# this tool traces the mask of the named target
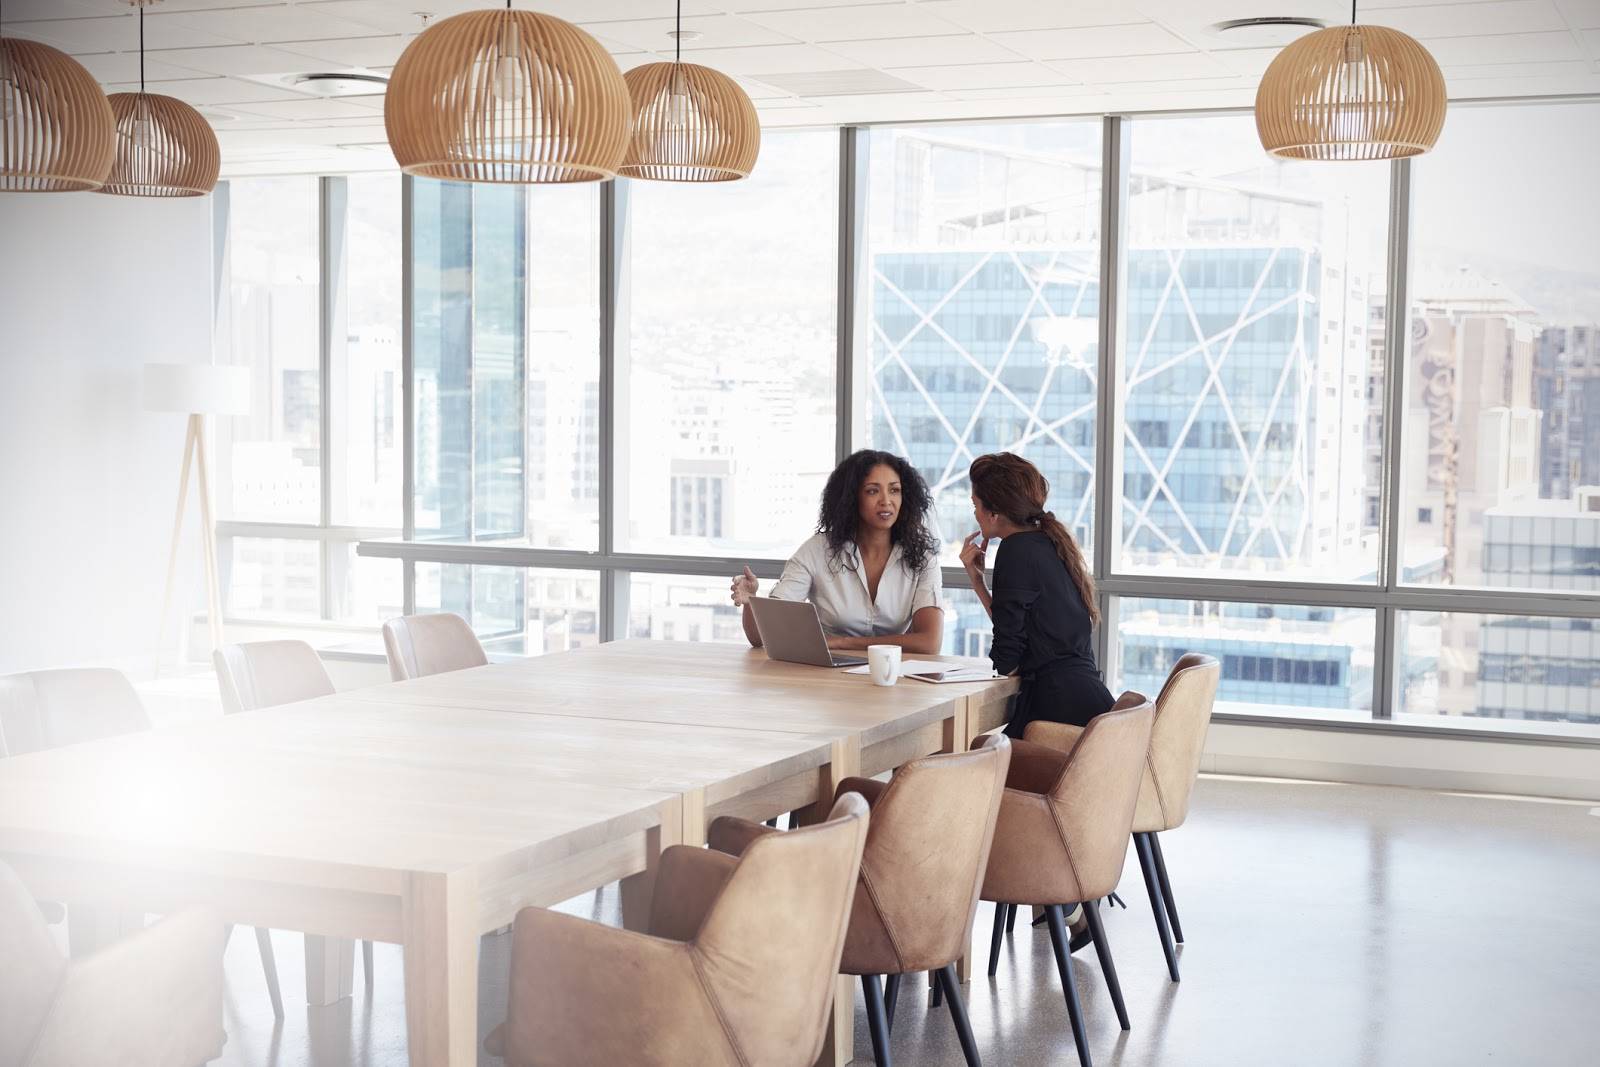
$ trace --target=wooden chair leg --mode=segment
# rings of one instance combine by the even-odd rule
[[[1069,944],[1061,905],[1048,905],[1045,910],[1045,917],[1049,930],[1076,1046],[1081,1067],[1092,1067],[1092,1059],[1073,977]]]
[[[373,988],[374,972],[374,955],[373,942],[369,941],[362,941],[363,967],[365,986],[369,994]]]
[[[960,990],[960,983],[953,964],[948,964],[937,972],[940,984],[943,988],[967,1067],[981,1067],[981,1061]]]
[[[1144,881],[1166,960],[1171,981],[1180,981],[1179,967],[1167,923],[1166,910],[1157,884],[1154,860],[1148,833],[1134,834],[1134,842],[1139,858]]]
[[[866,1003],[869,1028],[875,1063],[880,1067],[890,1067],[891,1061],[889,1046],[889,1030],[883,994],[877,975],[862,975],[861,979]]]
[[[1119,981],[1100,914],[1098,901],[1089,901],[1082,904],[1099,961],[1121,1028],[1126,1031],[1131,1029]]]
[[[998,967],[999,954],[1005,930],[1006,918],[1009,906],[1002,903],[996,903],[994,909],[994,918],[988,966],[988,975],[991,979],[996,976]]]
[[[255,933],[269,995],[275,1016],[279,1021],[285,1018],[275,957],[269,929],[257,927]]]
[[[1171,928],[1174,941],[1181,944],[1185,941],[1163,855],[1158,833],[1151,832],[1148,837],[1154,860],[1160,890]]]

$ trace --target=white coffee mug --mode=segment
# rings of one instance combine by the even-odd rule
[[[894,686],[900,676],[902,657],[902,648],[896,645],[870,645],[867,650],[870,675],[874,684],[880,686]]]

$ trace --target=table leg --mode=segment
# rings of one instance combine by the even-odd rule
[[[313,1006],[331,1005],[353,994],[354,940],[309,935],[305,936],[305,959],[307,1003]]]
[[[638,932],[647,930],[660,854],[670,845],[678,843],[704,843],[704,806],[702,793],[695,791],[680,798],[674,798],[661,806],[660,823],[647,832],[646,851],[646,869],[621,880],[620,889],[624,928]],[[686,819],[685,812],[696,808],[699,814],[700,830],[691,842],[684,842]]]
[[[945,743],[942,752],[963,752],[969,749],[976,734],[978,706],[975,698],[968,697],[962,700],[955,714],[945,722]],[[958,982],[965,983],[970,981],[973,952],[969,935],[968,951],[954,963]],[[930,986],[936,981],[934,972],[929,972]]]
[[[835,985],[833,1001],[822,1053],[817,1062],[817,1067],[842,1067],[854,1058],[854,979],[848,976],[837,976]],[[834,741],[829,765],[821,769],[819,777],[819,795],[808,822],[819,822],[825,820],[838,785],[842,780],[860,774],[860,753],[859,734]]]
[[[406,877],[402,906],[405,1000],[410,1065],[414,1067],[458,1067],[477,1063],[478,909],[476,879],[469,871],[447,874],[411,872]]]

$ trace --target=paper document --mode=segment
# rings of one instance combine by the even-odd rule
[[[969,682],[986,680],[998,677],[991,668],[979,666],[936,661],[907,660],[901,664],[901,676],[934,683]],[[870,674],[870,667],[863,666],[849,669],[846,673],[857,674]]]

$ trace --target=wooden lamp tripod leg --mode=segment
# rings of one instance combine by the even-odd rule
[[[174,522],[166,574],[163,603],[158,629],[158,638],[155,651],[155,673],[159,677],[160,661],[164,647],[167,622],[170,614],[183,519],[186,506],[191,462],[197,442],[197,425],[201,419],[200,415],[191,414],[188,419]]]

